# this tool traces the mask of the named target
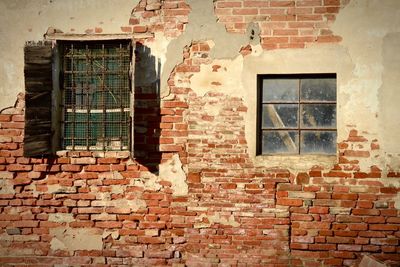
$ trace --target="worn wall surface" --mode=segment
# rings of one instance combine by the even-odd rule
[[[394,0],[204,0],[70,1],[52,0],[16,1],[0,0],[0,90],[3,96],[0,101],[0,264],[5,265],[127,265],[150,266],[156,265],[195,266],[350,266],[359,262],[362,254],[373,254],[389,264],[400,264],[400,193],[399,90],[400,1]],[[23,46],[27,40],[41,40],[50,26],[66,33],[106,34],[131,33],[136,46],[134,152],[58,151],[54,157],[23,158],[24,110]],[[337,73],[337,154],[333,156],[256,156],[257,74],[288,74],[293,73]]]

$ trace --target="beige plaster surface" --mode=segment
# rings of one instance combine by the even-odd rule
[[[186,182],[186,174],[182,168],[182,164],[178,154],[174,154],[171,159],[159,165],[159,179],[171,182],[172,186],[173,194],[175,196],[182,196],[187,195],[188,191],[188,185]]]
[[[43,40],[43,36],[49,27],[57,28],[61,30],[65,33],[84,33],[88,29],[94,29],[98,27],[102,29],[102,33],[121,33],[120,27],[128,25],[130,16],[132,10],[140,0],[38,0],[0,0],[0,93],[2,97],[0,99],[0,110],[14,104],[18,92],[24,92],[23,61],[23,48],[26,41],[34,41]]]
[[[217,23],[217,19],[214,13],[214,6],[212,1],[187,0],[187,2],[191,8],[191,11],[189,15],[189,22],[183,34],[168,44],[165,63],[162,70],[160,83],[161,85],[161,97],[165,97],[169,95],[169,90],[167,86],[167,82],[171,72],[176,65],[182,62],[182,52],[184,47],[189,45],[194,41],[203,41],[212,40],[216,44],[212,47],[211,54],[212,58],[234,58],[238,53],[242,45],[249,43],[251,39],[246,35],[234,34],[226,32],[224,25],[220,23]],[[250,24],[249,28],[254,28],[255,32],[258,32],[257,26]],[[254,40],[250,42],[255,42],[258,40]]]
[[[62,250],[72,252],[78,250],[101,250],[103,245],[102,238],[103,231],[100,229],[93,229],[73,228],[60,227],[56,228],[50,228],[50,235],[53,237],[50,243],[50,247],[53,251],[58,250]]]
[[[399,140],[400,134],[400,52],[400,26],[397,32],[390,33],[384,36],[382,47],[383,66],[382,85],[380,88],[378,97],[380,105],[379,111],[381,119],[379,121],[379,130],[382,142],[380,142],[385,152],[385,163],[395,169],[400,169],[400,144]]]

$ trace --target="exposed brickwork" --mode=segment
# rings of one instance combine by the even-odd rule
[[[179,36],[184,30],[185,26],[188,22],[188,16],[190,12],[190,8],[188,4],[186,4],[185,0],[173,0],[169,1],[155,0],[141,0],[138,5],[134,8],[129,22],[129,26],[120,27],[126,32],[141,33],[149,33],[162,32],[167,37],[174,38]]]
[[[349,265],[363,253],[374,253],[377,258],[384,260],[400,261],[399,252],[399,210],[394,207],[395,196],[400,189],[393,187],[386,187],[381,180],[382,172],[378,167],[372,166],[369,172],[359,172],[358,160],[370,155],[363,150],[375,142],[370,142],[355,130],[351,130],[347,140],[339,144],[340,163],[328,171],[315,168],[306,173],[297,174],[298,183],[294,185],[279,184],[277,200],[290,207],[290,213],[292,230],[291,243],[291,253],[293,258],[300,258],[309,265],[321,258],[326,265]]]
[[[341,37],[334,34],[330,29],[331,24],[335,21],[337,15],[341,9],[348,4],[349,0],[261,0],[248,1],[246,0],[218,0],[214,1],[215,11],[218,21],[224,24],[228,32],[237,33],[244,33],[247,27],[250,22],[255,22],[259,24],[261,32],[260,34],[261,44],[264,49],[299,48],[304,48],[307,44],[316,43],[332,43],[341,41]]]
[[[338,164],[329,169],[318,166],[295,174],[287,169],[256,167],[249,155],[245,132],[245,117],[248,111],[243,99],[218,92],[209,92],[202,96],[196,94],[191,88],[191,77],[200,70],[201,64],[213,64],[208,42],[194,41],[183,50],[182,63],[174,68],[168,81],[170,95],[164,99],[159,99],[153,84],[135,87],[135,158],[126,152],[58,152],[55,158],[23,158],[24,94],[19,94],[15,107],[3,110],[0,119],[0,265],[52,265],[56,264],[112,266],[125,265],[144,266],[184,264],[191,266],[329,266],[349,266],[358,263],[363,253],[370,253],[382,261],[400,262],[400,213],[393,205],[399,189],[384,182],[385,178],[397,179],[400,175],[397,169],[385,173],[375,165],[367,171],[361,169],[360,162],[373,157],[380,148],[378,141],[351,127],[347,138],[339,143]],[[183,1],[149,1],[142,0],[134,11],[127,31],[150,32],[164,31],[168,37],[176,37],[182,32],[189,9]],[[217,15],[222,18],[219,10],[228,10],[233,13],[236,7],[243,9],[245,5],[269,5],[256,10],[287,12],[302,4],[317,7],[303,7],[314,11],[332,5],[321,15],[328,24],[345,2],[321,0],[298,1],[216,1]],[[187,175],[188,195],[175,197],[171,182],[160,179],[154,171],[157,164],[168,160],[177,153]],[[88,238],[68,248],[73,235]],[[263,37],[263,48],[285,48],[285,43],[269,46]],[[251,52],[251,46],[245,46],[241,51],[243,57]],[[296,21],[284,21],[284,29]],[[217,72],[222,68],[218,65],[212,65],[212,69]],[[273,21],[263,21],[259,25],[272,25]],[[240,16],[248,23],[247,17]]]
[[[181,255],[184,231],[184,225],[173,223],[182,216],[173,212],[171,183],[156,180],[154,185],[146,185],[152,177],[145,166],[131,160],[127,152],[59,152],[56,158],[22,158],[23,95],[20,95],[16,107],[5,110],[1,116],[0,128],[1,134],[0,170],[1,184],[0,198],[1,214],[0,218],[1,232],[1,263],[54,264],[91,264],[166,265],[181,261]],[[83,250],[54,249],[52,230],[59,229],[74,229],[97,230],[101,238],[101,249]]]

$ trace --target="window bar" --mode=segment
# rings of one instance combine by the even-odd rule
[[[89,51],[88,44],[86,44],[86,73],[87,71],[85,79],[86,83],[85,88],[86,92],[86,96],[87,116],[87,122],[86,129],[87,127],[86,140],[86,145],[88,151],[90,147],[90,138],[91,134],[90,125],[90,108],[89,93],[90,79],[89,68],[91,68],[91,64],[89,64],[89,58],[90,54]]]
[[[72,125],[71,138],[72,150],[75,150],[75,142],[76,116],[76,91],[76,85],[74,81],[74,46],[75,45],[71,44],[71,71],[72,69],[71,76],[71,95],[72,115]]]
[[[301,152],[301,125],[302,121],[301,114],[301,107],[300,103],[301,99],[301,79],[299,79],[298,88],[298,136],[299,134],[298,141],[298,154],[302,153]]]
[[[103,125],[102,130],[102,144],[103,148],[101,149],[105,150],[106,138],[106,108],[105,103],[106,99],[105,98],[106,94],[105,89],[105,47],[103,42],[102,47],[102,73],[102,79],[101,83],[102,97],[101,96],[102,102],[101,100],[103,110],[103,114],[102,125]]]
[[[124,125],[125,127],[123,120],[125,116],[123,105],[123,100],[122,102],[123,97],[122,86],[124,86],[125,82],[125,78],[123,74],[124,69],[122,68],[124,67],[122,58],[123,48],[122,43],[120,43],[119,46],[119,71],[118,78],[119,78],[117,82],[122,81],[120,85],[118,86],[119,88],[120,107],[121,111],[119,118],[119,136],[120,150],[122,150],[123,146],[123,141],[122,132]]]

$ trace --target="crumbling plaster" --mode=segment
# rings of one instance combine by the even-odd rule
[[[396,169],[400,166],[396,162],[400,150],[400,146],[395,137],[399,131],[398,122],[393,120],[399,113],[399,106],[393,98],[398,87],[397,64],[396,57],[391,57],[397,53],[397,36],[383,38],[391,32],[396,32],[400,27],[399,19],[400,2],[393,0],[382,5],[380,1],[354,1],[340,12],[331,28],[335,34],[343,37],[343,42],[336,44],[316,44],[310,45],[305,49],[299,49],[263,51],[259,45],[252,45],[252,54],[243,58],[237,53],[236,58],[220,60],[216,59],[209,65],[201,67],[201,71],[193,75],[191,79],[191,88],[200,95],[210,91],[218,91],[243,98],[248,109],[246,120],[246,138],[249,145],[249,154],[254,158],[257,165],[269,167],[277,166],[289,168],[295,172],[308,169],[314,165],[329,167],[338,162],[336,157],[255,157],[256,123],[256,74],[317,73],[337,73],[338,95],[337,125],[338,129],[338,141],[346,140],[350,130],[354,128],[359,130],[369,140],[376,139],[384,144],[379,152],[371,152],[371,157],[360,161],[360,168],[367,171],[373,165],[380,166],[385,172],[386,165]],[[212,65],[221,65],[221,74],[212,73]],[[393,155],[389,161],[385,159],[386,151]],[[382,58],[382,52],[387,57],[385,62]],[[382,88],[382,77],[386,79]],[[215,43],[214,50],[219,44]],[[367,143],[365,149],[369,149]]]
[[[379,141],[381,148],[379,155],[374,163],[382,167],[384,171],[388,164],[393,169],[399,169],[400,165],[398,160],[400,153],[400,143],[396,141],[399,133],[399,120],[393,119],[399,116],[400,108],[398,102],[399,98],[398,89],[399,76],[398,71],[399,62],[398,53],[398,34],[400,27],[400,2],[395,0],[388,0],[384,2],[376,0],[354,0],[339,14],[332,28],[334,32],[343,37],[341,45],[347,49],[351,58],[355,65],[351,80],[345,91],[348,99],[348,104],[343,107],[342,112],[347,115],[346,124],[355,125],[358,129],[367,131],[371,138],[375,137]],[[390,155],[394,155],[395,159],[391,159]]]
[[[338,141],[344,140],[353,126],[371,139],[377,139],[381,144],[381,151],[373,158],[360,163],[363,167],[368,168],[374,164],[383,167],[399,168],[397,160],[400,150],[400,143],[395,141],[400,129],[398,120],[393,120],[399,110],[396,99],[400,96],[395,93],[399,79],[395,72],[398,61],[395,56],[399,38],[396,33],[400,27],[400,3],[395,0],[387,0],[383,6],[378,0],[352,0],[338,15],[331,28],[335,34],[342,37],[342,42],[328,45],[316,44],[303,49],[287,49],[264,51],[257,44],[258,38],[251,39],[249,35],[252,28],[257,35],[258,31],[257,24],[250,24],[247,35],[227,33],[223,24],[218,23],[214,11],[213,1],[188,0],[191,10],[189,21],[183,34],[171,41],[158,32],[153,41],[145,43],[157,59],[157,72],[161,64],[160,91],[161,97],[169,95],[167,82],[173,68],[182,61],[182,49],[196,40],[212,40],[213,44],[211,56],[215,60],[209,65],[202,65],[201,72],[191,77],[191,88],[201,96],[210,91],[221,91],[227,94],[242,97],[249,108],[246,119],[246,136],[249,146],[249,152],[257,162],[255,155],[256,73],[301,73],[334,72],[338,74]],[[100,1],[96,0],[68,2],[57,0],[12,1],[0,0],[0,32],[2,36],[0,42],[2,63],[0,65],[0,88],[3,96],[0,100],[0,109],[14,104],[16,91],[23,91],[23,46],[26,40],[40,40],[48,27],[59,28],[66,32],[83,33],[87,30],[98,28],[104,33],[119,33],[121,26],[127,24],[132,8],[140,1]],[[243,58],[239,53],[241,46],[252,43],[252,54]],[[223,65],[219,72],[212,72],[211,65]],[[269,160],[269,165],[280,165],[283,161],[278,158],[274,161]],[[334,162],[330,157],[321,163],[327,166]],[[315,160],[311,159],[309,164],[302,164],[304,168],[310,167]],[[297,162],[295,158],[293,162],[289,160],[290,166]],[[221,82],[219,86],[210,82]],[[265,164],[265,160],[261,160],[261,164]]]
[[[53,238],[50,243],[50,248],[54,251],[59,250],[68,251],[72,253],[77,250],[101,250],[103,246],[102,237],[103,231],[100,229],[88,229],[60,227],[50,229],[50,234]]]
[[[187,0],[191,10],[188,23],[184,33],[177,38],[168,43],[165,63],[163,66],[161,77],[161,97],[165,97],[169,94],[169,90],[167,84],[168,79],[173,68],[182,61],[182,52],[184,47],[190,45],[194,41],[204,41],[211,40],[214,42],[214,46],[211,51],[211,57],[220,59],[227,58],[235,58],[242,46],[248,44],[249,42],[256,43],[258,38],[250,39],[251,29],[253,29],[255,34],[259,32],[258,28],[256,24],[250,24],[246,35],[242,35],[227,33],[227,32],[223,24],[218,23],[214,14],[214,8],[213,1],[209,1]]]

